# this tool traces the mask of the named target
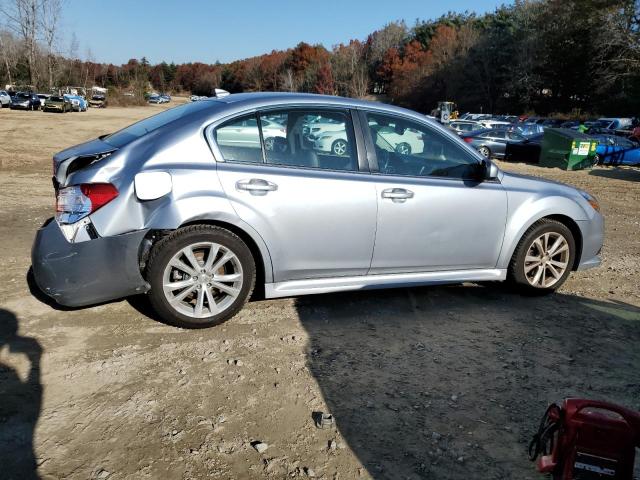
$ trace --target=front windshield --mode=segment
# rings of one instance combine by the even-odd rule
[[[145,135],[178,119],[186,116],[192,113],[212,107],[213,102],[207,101],[186,104],[166,110],[162,112],[131,125],[119,131],[104,137],[103,141],[117,148],[121,147]]]

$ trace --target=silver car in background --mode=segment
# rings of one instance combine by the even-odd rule
[[[200,101],[170,109],[121,130],[60,152],[54,156],[54,184],[57,196],[56,216],[45,223],[37,233],[32,251],[33,276],[41,290],[64,306],[83,306],[144,293],[163,320],[180,327],[197,328],[220,324],[240,310],[257,285],[267,298],[362,289],[479,281],[507,280],[532,293],[550,293],[562,285],[571,271],[599,266],[604,224],[597,201],[587,193],[565,185],[503,172],[448,130],[414,112],[382,104],[335,97],[302,94],[254,93]],[[327,135],[346,144],[337,151],[317,142]]]

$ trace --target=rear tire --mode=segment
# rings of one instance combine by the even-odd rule
[[[484,157],[486,158],[490,158],[491,154],[491,153],[488,147],[484,146],[480,146],[482,147],[478,148],[478,152]]]
[[[206,328],[221,324],[236,314],[244,305],[254,289],[256,276],[256,268],[254,259],[250,250],[240,238],[231,232],[220,227],[207,225],[197,225],[178,229],[154,245],[149,258],[146,277],[151,286],[149,294],[150,303],[158,314],[166,323],[183,328]]]
[[[543,295],[553,292],[562,286],[568,277],[574,264],[576,249],[575,240],[571,231],[567,226],[557,221],[549,219],[541,219],[529,228],[522,237],[512,257],[508,270],[508,281],[513,284],[524,293],[536,295]]]

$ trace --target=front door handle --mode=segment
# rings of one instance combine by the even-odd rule
[[[403,203],[408,199],[413,198],[414,194],[412,191],[402,188],[392,188],[383,190],[381,194],[382,198],[387,198],[392,199],[393,202],[398,203]]]
[[[263,179],[254,178],[250,179],[239,180],[236,184],[236,189],[240,191],[249,191],[253,195],[257,195],[261,196],[265,195],[270,191],[274,191],[278,188],[277,184],[268,181]]]

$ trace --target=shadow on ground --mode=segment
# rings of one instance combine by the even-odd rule
[[[590,175],[607,178],[619,180],[623,180],[635,182],[640,182],[640,169],[628,167],[607,167],[605,168],[592,169],[589,173]]]
[[[41,411],[42,393],[42,386],[40,382],[40,359],[43,351],[36,339],[18,336],[18,320],[12,312],[0,308],[0,471],[0,477],[8,480],[38,479],[37,466],[33,446],[33,435]],[[28,361],[27,372],[23,380],[15,367],[2,360],[8,357],[15,357],[21,354],[25,355]]]
[[[525,449],[548,403],[570,396],[609,400],[638,410],[640,395],[640,309],[623,303],[595,301],[564,294],[536,298],[524,297],[504,291],[501,287],[490,285],[403,289],[303,297],[296,301],[302,325],[310,333],[308,363],[341,434],[372,477],[377,479],[442,478],[539,478],[527,458]]]

